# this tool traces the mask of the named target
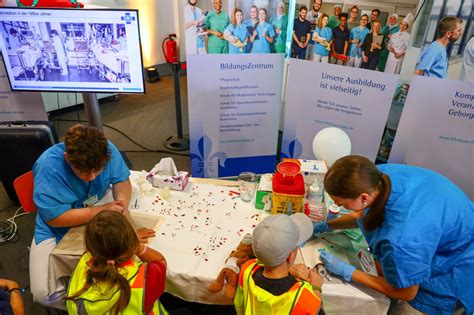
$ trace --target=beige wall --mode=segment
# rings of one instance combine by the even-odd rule
[[[179,26],[179,16],[182,15],[180,8],[182,8],[182,2],[178,0],[81,0],[85,5],[85,7],[97,7],[97,6],[109,8],[132,9],[139,9],[140,32],[144,66],[146,67],[158,64],[166,63],[162,52],[162,41],[169,33],[176,33],[181,38]],[[182,52],[180,51],[182,57]]]

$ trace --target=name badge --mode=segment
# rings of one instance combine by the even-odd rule
[[[370,272],[374,269],[375,265],[375,263],[369,252],[365,249],[363,248],[358,251],[357,256],[361,265],[362,269],[366,272]]]
[[[98,202],[98,196],[97,194],[95,195],[89,195],[87,199],[83,202],[83,205],[85,208],[93,205]]]

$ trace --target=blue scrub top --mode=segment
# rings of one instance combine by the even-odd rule
[[[238,25],[229,24],[226,29],[228,31],[234,36],[236,37],[243,43],[248,36],[249,36],[247,28],[247,25],[242,24]],[[235,46],[231,43],[229,41],[229,53],[232,54],[239,54],[244,53],[245,45],[242,50]]]
[[[443,78],[447,78],[448,58],[446,48],[442,45],[436,40],[430,44],[427,48],[422,51],[418,62],[416,66],[416,70],[424,70],[424,76],[430,77]]]
[[[332,31],[329,27],[325,27],[321,29],[317,27],[315,30],[319,35],[321,37],[325,38],[327,42],[330,42],[332,38]],[[322,56],[327,56],[329,55],[329,51],[322,45],[320,43],[316,42],[315,46],[314,53],[315,54]]]
[[[63,143],[57,144],[50,148],[41,155],[33,166],[34,184],[34,201],[37,208],[37,212],[35,230],[35,243],[38,244],[44,240],[54,238],[58,243],[70,228],[64,227],[56,228],[48,225],[47,222],[56,218],[70,209],[79,208],[83,208],[83,202],[90,196],[97,195],[98,199],[102,198],[109,186],[129,179],[130,172],[117,148],[109,141],[108,148],[111,154],[109,162],[106,165],[102,173],[97,176],[92,182],[85,182],[76,175],[69,164],[64,157],[65,147]]]
[[[359,26],[351,29],[350,35],[350,39],[355,41],[358,37],[360,39],[360,43],[364,42],[366,35],[371,31],[366,27],[365,26],[362,30]],[[352,57],[356,57],[356,54],[358,57],[362,57],[362,47],[359,47],[358,51],[358,55],[357,53],[357,44],[351,43],[350,45],[349,52],[349,56]]]
[[[372,252],[380,261],[386,281],[397,288],[405,288],[419,284],[419,290],[414,300],[408,302],[419,311],[431,314],[450,314],[454,311],[457,301],[461,302],[469,315],[474,311],[474,205],[462,191],[445,177],[430,170],[406,165],[387,164],[378,166],[380,170],[389,176],[392,186],[389,199],[386,205],[383,224],[371,232],[366,232],[360,219],[358,224],[366,238]]]
[[[271,53],[271,47],[270,42],[267,41],[262,34],[265,31],[267,35],[268,36],[273,38],[276,35],[274,30],[273,25],[266,22],[262,23],[259,23],[256,29],[258,37],[258,39],[254,40],[251,53]]]

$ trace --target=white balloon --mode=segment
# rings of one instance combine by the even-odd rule
[[[329,168],[337,159],[351,154],[351,142],[349,137],[346,132],[341,129],[334,127],[328,127],[321,130],[317,133],[313,139],[313,152],[317,160],[325,160]]]

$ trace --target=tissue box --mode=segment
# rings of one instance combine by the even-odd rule
[[[327,166],[325,161],[321,160],[311,160],[299,159],[300,164],[301,168],[300,172],[304,177],[305,185],[311,185],[316,178],[321,185],[324,181],[324,177],[327,172]]]
[[[180,171],[175,175],[165,175],[155,174],[154,172],[150,172],[147,177],[147,180],[155,187],[163,188],[164,187],[169,187],[170,189],[182,191],[186,186],[189,181],[189,172]]]

